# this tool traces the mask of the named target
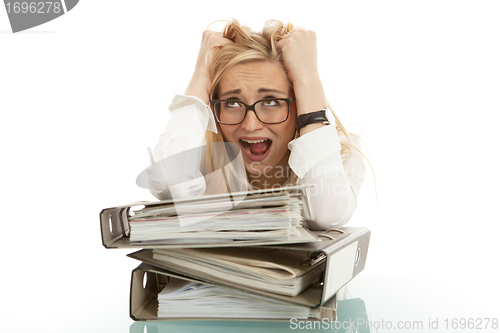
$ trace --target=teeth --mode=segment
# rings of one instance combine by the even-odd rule
[[[248,140],[242,139],[242,141],[249,143],[258,143],[266,141],[268,139],[258,140]]]

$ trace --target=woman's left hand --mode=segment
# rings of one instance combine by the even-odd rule
[[[325,108],[327,103],[322,84],[318,71],[318,57],[316,43],[316,35],[313,31],[299,30],[284,36],[281,40],[276,43],[277,48],[281,50],[285,69],[289,78],[293,85],[296,101],[297,115],[313,112]],[[311,125],[305,127],[301,134],[305,133],[313,129],[320,127],[320,125]]]
[[[304,81],[319,78],[318,72],[317,59],[316,35],[314,31],[298,30],[285,36],[275,44],[279,50],[281,50],[286,71],[292,84],[299,84]]]

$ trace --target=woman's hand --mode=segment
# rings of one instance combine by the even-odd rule
[[[318,72],[317,61],[316,35],[313,31],[299,30],[284,36],[277,43],[277,48],[281,50],[286,70],[289,78],[293,85],[299,84],[303,81],[319,78]]]
[[[325,108],[327,104],[323,88],[318,71],[316,39],[316,35],[313,31],[299,30],[284,36],[281,40],[277,42],[277,47],[281,50],[285,68],[288,76],[293,85],[296,99],[297,115],[303,114],[316,111]],[[308,132],[308,129],[313,129],[321,126],[321,124],[313,124],[303,128],[301,134]]]
[[[199,97],[208,105],[211,82],[212,80],[209,66],[211,63],[210,54],[211,56],[211,50],[215,47],[229,43],[233,41],[223,37],[221,32],[217,32],[209,30],[205,30],[202,36],[202,40],[194,72],[190,82],[184,94]]]

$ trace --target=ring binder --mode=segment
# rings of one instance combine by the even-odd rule
[[[173,279],[179,279],[188,281],[206,283],[195,279],[173,273],[169,271],[142,262],[139,266],[132,271],[130,294],[129,311],[130,316],[133,320],[140,321],[167,320],[202,320],[249,321],[289,321],[289,319],[235,318],[209,318],[201,317],[197,318],[189,317],[184,318],[178,317],[173,318],[165,317],[158,317],[157,313],[158,303],[157,297],[159,293],[167,283]],[[336,297],[332,297],[329,301],[322,305],[320,315],[321,318],[309,318],[313,320],[320,320],[325,318],[335,321],[336,317],[337,302]],[[147,283],[145,288],[143,288],[143,277],[147,275]]]
[[[102,243],[105,248],[167,248],[216,246],[221,247],[236,246],[246,246],[289,243],[310,242],[315,242],[319,241],[318,237],[302,226],[297,225],[292,227],[297,231],[297,235],[284,236],[279,240],[254,240],[232,241],[212,243],[204,243],[197,239],[190,240],[189,243],[167,243],[163,241],[156,241],[134,242],[130,239],[131,231],[130,220],[132,217],[131,211],[134,206],[144,206],[150,209],[174,204],[173,200],[158,201],[150,202],[141,201],[126,205],[103,209],[100,213],[100,222]],[[290,186],[288,187],[260,190],[241,193],[231,193],[233,197],[237,196],[241,197],[264,194],[269,195],[275,193],[289,193],[304,188],[304,186]],[[176,200],[175,205],[182,203],[205,203],[209,200],[214,200],[226,196],[226,194],[221,195],[214,195]],[[292,196],[290,193],[288,200]]]
[[[172,210],[171,206],[161,206],[172,200],[154,202],[141,201],[102,210],[100,214],[100,226],[103,246],[107,248],[144,248],[128,255],[129,257],[142,261],[141,265],[133,271],[130,289],[130,315],[133,320],[184,319],[182,318],[157,318],[158,295],[172,279],[188,281],[217,286],[245,294],[240,296],[240,300],[248,299],[246,295],[254,295],[301,306],[298,313],[305,318],[308,314],[318,316],[317,308],[321,307],[321,318],[331,318],[335,317],[336,292],[364,269],[371,232],[366,228],[343,227],[314,232],[299,226],[299,219],[294,219],[294,226],[300,235],[293,239],[263,238],[253,241],[249,238],[242,241],[212,239],[212,242],[200,242],[198,238],[190,238],[187,243],[183,234],[182,242],[169,244],[153,241],[131,241],[130,236],[137,226],[130,224],[152,219],[148,216],[156,216],[159,211]],[[211,268],[215,275],[210,275],[210,269],[196,270],[197,261],[190,258],[202,258],[201,252],[192,251],[186,248],[211,248],[204,256],[209,259],[204,263],[213,263],[212,252],[222,258],[228,250],[217,253],[213,248],[236,247],[244,247],[266,252],[262,257],[252,257],[234,250],[229,250],[232,255],[238,258],[240,264],[244,264],[243,259],[254,261],[247,266],[260,268],[248,270],[246,267],[236,266],[236,260],[232,265],[233,270],[217,270],[221,267],[227,269],[228,263],[218,263],[218,267]],[[247,193],[258,195],[249,202],[244,202],[244,210],[249,207],[265,210],[272,205],[290,200],[292,195],[267,195],[270,193],[301,189],[300,187],[262,190]],[[205,207],[217,202],[217,194],[209,198],[203,197],[182,199],[181,201],[192,203],[199,209],[198,202],[203,202]],[[176,305],[172,305],[166,296],[161,303],[172,308],[162,308],[162,311],[176,311]],[[221,315],[225,318],[199,318],[205,320],[236,320],[222,314],[206,313],[206,315]],[[258,316],[280,316],[275,312],[267,312],[253,313]],[[284,257],[280,253],[274,260],[268,252],[282,252],[288,261],[282,261]],[[215,291],[204,286],[194,285],[195,290]],[[163,294],[176,289],[178,285],[174,283]],[[257,318],[253,319],[240,318],[245,321],[269,319]],[[185,256],[171,256],[175,251]],[[270,206],[262,206],[261,202],[267,202]],[[308,312],[309,307],[317,312]],[[137,212],[137,206],[142,206],[141,210]],[[265,272],[264,267],[273,269]],[[173,250],[185,247],[187,250]],[[155,257],[152,249],[157,249]],[[286,310],[279,315],[291,312]],[[232,313],[240,317],[240,313]],[[286,305],[282,309],[289,309]],[[253,216],[250,222],[254,223]],[[191,320],[196,318],[185,318]]]
[[[310,286],[296,296],[285,296],[233,283],[227,280],[191,271],[181,267],[169,265],[153,258],[152,250],[147,249],[128,254],[128,256],[173,274],[201,281],[210,284],[218,285],[237,290],[261,295],[267,297],[292,303],[312,307],[321,305],[328,301],[338,290],[363,270],[365,265],[370,236],[370,232],[368,228],[348,227],[341,228],[345,233],[340,235],[337,240],[330,240],[324,239],[319,242],[259,246],[255,248],[276,248],[294,251],[305,251],[314,254],[324,255],[327,259],[323,279],[323,285],[318,288]]]

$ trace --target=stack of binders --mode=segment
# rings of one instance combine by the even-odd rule
[[[293,318],[301,320],[335,320],[337,291],[364,269],[371,231],[365,228],[343,228],[320,232],[312,232],[301,226],[299,186],[225,195],[214,195],[174,201],[140,202],[102,210],[100,214],[102,242],[106,248],[121,248],[142,249],[127,256],[143,262],[132,272],[130,295],[130,317],[135,320],[289,320]]]

